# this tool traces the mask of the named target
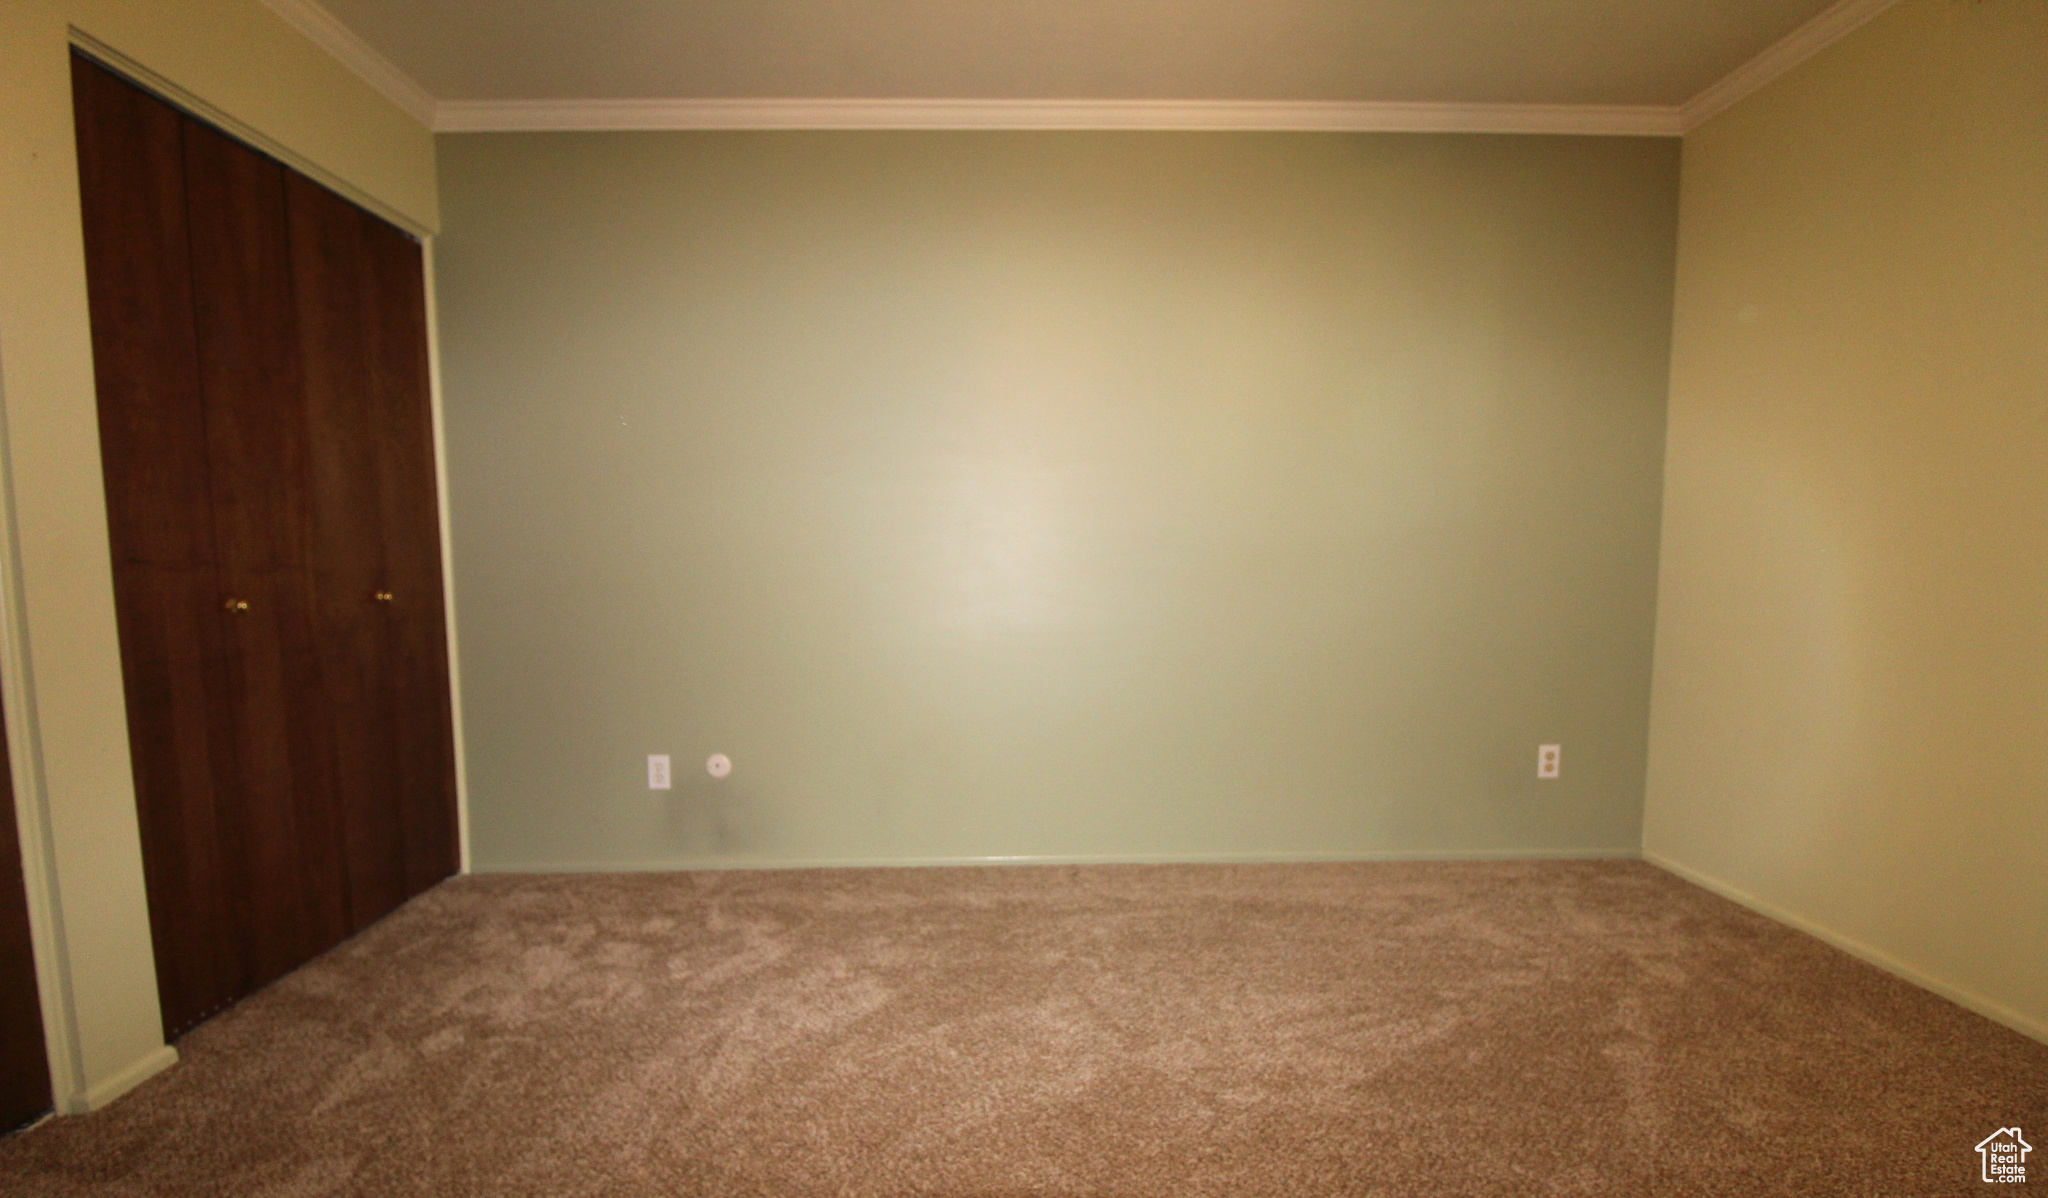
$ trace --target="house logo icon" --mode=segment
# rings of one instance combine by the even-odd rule
[[[2025,1156],[2033,1150],[2021,1137],[2021,1128],[2000,1128],[1977,1145],[1982,1161],[1982,1180],[1988,1183],[2026,1183]]]

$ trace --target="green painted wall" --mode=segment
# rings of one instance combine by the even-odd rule
[[[1662,588],[1645,846],[1650,855],[2048,1042],[2048,345],[2048,5],[2036,0],[1907,0],[1686,138]]]
[[[1473,135],[844,133],[444,135],[437,263],[474,858],[480,869],[1025,856],[1111,858],[1633,851],[1640,840],[1678,178],[1676,141]],[[647,790],[644,757],[674,754],[676,789]],[[1536,747],[1564,743],[1563,779],[1534,778]],[[713,750],[733,756],[734,776],[714,783],[700,765]]]

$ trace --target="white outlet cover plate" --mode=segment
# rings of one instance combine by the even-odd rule
[[[648,778],[648,788],[656,790],[671,790],[671,764],[669,755],[650,755],[647,760]]]
[[[1555,779],[1560,777],[1561,755],[1561,745],[1555,744],[1539,745],[1539,760],[1537,777],[1545,779]]]

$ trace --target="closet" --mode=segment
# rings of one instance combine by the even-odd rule
[[[431,422],[421,248],[409,235],[76,54],[73,89],[101,442],[132,763],[165,1035],[174,1036],[351,935],[458,868],[451,718]]]

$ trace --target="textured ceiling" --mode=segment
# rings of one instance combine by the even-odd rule
[[[781,98],[1195,99],[1675,105],[1683,102],[1826,8],[1830,0],[324,0],[331,13],[440,99]]]

